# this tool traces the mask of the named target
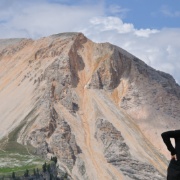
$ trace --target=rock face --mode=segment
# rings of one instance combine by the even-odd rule
[[[107,160],[108,163],[110,163],[115,166],[118,170],[123,172],[123,174],[132,179],[137,179],[150,180],[148,179],[158,180],[162,179],[162,177],[159,173],[152,165],[144,163],[138,160],[131,156],[130,152],[128,147],[124,141],[124,139],[119,131],[117,131],[115,127],[110,123],[106,120],[100,119],[98,119],[96,123],[96,128],[97,126],[96,132],[96,136],[97,140],[101,142],[103,144],[104,150],[104,155]]]
[[[164,157],[168,154],[160,136],[163,131],[180,127],[179,123],[180,109],[180,88],[171,75],[156,70],[148,66],[142,61],[120,48],[108,43],[95,43],[86,38],[82,33],[63,33],[43,38],[35,41],[30,39],[18,39],[0,40],[0,98],[1,102],[0,109],[0,119],[1,125],[0,130],[0,138],[7,138],[5,142],[8,141],[8,133],[20,126],[17,136],[17,141],[23,145],[32,145],[36,150],[36,154],[41,155],[48,158],[55,155],[58,159],[59,171],[67,172],[72,179],[107,179],[109,180],[114,179],[161,180],[165,179],[168,160]],[[4,144],[0,148],[3,151]]]

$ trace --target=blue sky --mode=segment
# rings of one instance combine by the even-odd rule
[[[158,0],[154,1],[144,0],[32,0],[28,1],[24,0],[0,0],[0,38],[17,38],[22,37],[35,39],[54,34],[64,32],[82,32],[89,38],[95,42],[109,42],[123,48],[144,61],[149,65],[159,70],[169,73],[174,76],[175,80],[180,83],[180,31],[180,0]]]
[[[99,5],[103,5],[106,9],[105,13],[108,15],[121,17],[125,22],[129,23],[133,23],[136,28],[165,28],[169,27],[173,28],[180,27],[180,1],[178,0],[157,0],[155,1],[141,0],[92,0],[49,0],[46,2],[53,3],[57,3],[71,5],[91,5],[95,4]]]
[[[19,10],[21,11],[29,6],[35,6],[36,4],[57,5],[65,5],[71,7],[90,7],[97,6],[102,9],[103,9],[103,13],[98,15],[103,16],[112,16],[121,18],[124,22],[133,24],[135,28],[148,28],[152,29],[173,28],[180,28],[180,0],[158,0],[154,1],[142,0],[33,0],[29,1],[23,0],[1,0],[0,5],[0,10],[4,10],[8,9],[15,10]],[[7,17],[0,15],[0,24],[2,24],[8,20]]]
[[[115,1],[106,0],[106,5],[107,7],[112,5],[112,3],[122,8],[122,9],[126,9],[128,10],[125,17],[123,18],[125,22],[133,23],[136,28],[158,28],[171,27],[175,28],[176,27],[180,27],[180,1],[178,0],[158,0],[154,1],[142,0],[113,0]]]

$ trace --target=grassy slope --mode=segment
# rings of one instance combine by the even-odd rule
[[[0,142],[0,175],[12,173],[13,171],[17,172],[22,173],[27,169],[40,168],[44,162],[44,160],[34,154],[34,148],[30,145],[23,145],[17,142],[18,136],[23,127],[28,128],[28,126],[34,122],[38,116],[39,115],[35,115],[35,109],[33,109],[24,119],[21,124],[14,129],[8,136],[3,138]],[[7,165],[3,164],[2,166],[1,162],[5,162],[6,164]]]

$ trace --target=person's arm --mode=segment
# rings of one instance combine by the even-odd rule
[[[171,140],[170,142],[170,138],[180,138],[180,130],[176,130],[174,131],[168,131],[161,134],[162,137],[165,144],[166,144],[167,148],[171,153],[172,157],[173,156],[176,154],[176,150],[175,149],[172,145]]]

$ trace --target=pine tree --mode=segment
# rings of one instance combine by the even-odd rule
[[[55,162],[56,165],[57,162],[57,157],[51,157],[51,160]]]
[[[57,157],[54,157],[54,161],[56,165],[57,163]]]
[[[36,173],[36,177],[39,177],[39,169],[37,167]]]
[[[33,169],[33,173],[35,177],[37,174],[35,169]]]
[[[16,177],[15,176],[15,172],[12,172],[12,178],[15,179]]]
[[[48,164],[47,166],[47,170],[50,174],[51,169],[50,171],[50,164]]]
[[[45,171],[46,173],[47,167],[47,166],[46,162],[45,162],[42,167],[44,173]]]
[[[65,173],[64,173],[62,177],[64,179],[62,180],[66,180],[68,176],[67,172]]]
[[[50,180],[53,180],[53,176],[54,175],[50,174]]]
[[[29,175],[29,170],[27,168],[24,174],[24,177],[28,177]]]

